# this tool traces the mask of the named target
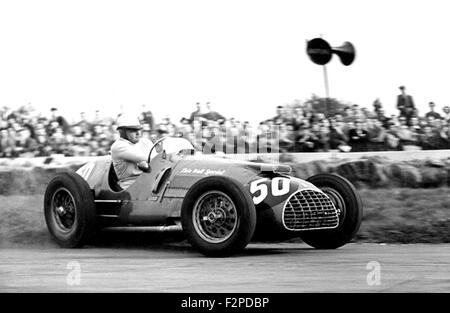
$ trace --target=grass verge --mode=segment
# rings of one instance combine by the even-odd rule
[[[417,189],[399,188],[385,189],[359,190],[363,201],[364,209],[363,220],[359,231],[356,237],[356,241],[373,242],[400,243],[450,243],[450,188],[442,187],[443,188],[423,189]]]

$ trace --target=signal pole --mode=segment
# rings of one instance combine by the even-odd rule
[[[327,69],[326,64],[324,64],[323,67],[324,82],[325,88],[325,117],[329,116],[328,115],[329,99],[329,83]],[[323,39],[323,35],[321,34],[320,33],[320,38]]]
[[[323,67],[324,80],[325,86],[325,91],[326,97],[328,100],[329,96],[329,86],[327,70],[326,64],[324,64]],[[320,33],[320,38],[323,39],[323,35],[321,34]]]
[[[324,80],[325,86],[325,90],[326,98],[329,98],[329,89],[328,78],[327,69],[326,65],[323,65]]]
[[[326,65],[323,65],[324,82],[325,84],[325,96],[326,94],[325,103],[325,117],[329,116],[328,115],[329,99],[329,87],[328,78],[327,69]]]

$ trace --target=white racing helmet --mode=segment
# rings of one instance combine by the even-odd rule
[[[123,114],[119,116],[117,120],[117,125],[116,129],[124,128],[133,129],[139,129],[139,130],[143,128],[140,123],[139,119],[135,116],[134,116],[127,114]]]

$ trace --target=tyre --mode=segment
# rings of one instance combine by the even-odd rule
[[[227,177],[217,176],[202,179],[193,185],[186,195],[181,210],[181,218],[183,230],[187,238],[191,245],[206,256],[229,256],[238,252],[245,248],[251,239],[255,230],[256,224],[256,214],[255,207],[252,200],[242,184],[235,180]]]
[[[44,198],[44,211],[47,227],[53,239],[61,246],[67,248],[73,248],[80,247],[87,243],[93,237],[95,230],[95,221],[96,217],[94,199],[93,195],[87,182],[76,173],[69,172],[65,172],[59,174],[51,180],[47,187]]]
[[[323,191],[332,201],[338,211],[339,223],[336,229],[322,230],[306,231],[300,235],[301,239],[310,246],[320,249],[334,249],[342,246],[349,242],[356,234],[359,229],[361,223],[363,212],[363,208],[361,199],[353,184],[343,177],[335,174],[319,174],[309,178],[308,181]]]

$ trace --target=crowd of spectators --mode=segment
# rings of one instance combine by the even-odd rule
[[[27,105],[14,110],[4,106],[0,111],[0,157],[28,157],[49,156],[53,154],[62,154],[68,156],[82,156],[101,155],[109,153],[110,146],[115,139],[115,131],[113,127],[113,119],[101,119],[96,115],[95,119],[91,121],[87,121],[82,111],[80,114],[80,120],[76,123],[72,124],[68,123],[66,118],[60,115],[57,108],[52,108],[49,116],[45,116],[42,112],[38,112],[31,106]]]
[[[277,106],[275,116],[262,121],[257,126],[235,118],[225,117],[212,109],[209,103],[202,105],[198,102],[196,110],[186,117],[175,123],[169,118],[164,118],[157,123],[150,110],[143,110],[140,117],[143,127],[143,135],[153,140],[163,136],[174,136],[183,137],[191,141],[197,149],[202,149],[205,153],[221,151],[228,153],[271,152],[360,151],[373,151],[427,149],[450,149],[450,108],[447,106],[442,109],[442,114],[435,110],[435,104],[430,102],[430,111],[420,116],[416,108],[408,117],[403,114],[386,116],[383,106],[377,98],[371,109],[357,105],[349,105],[332,115],[314,110],[311,105],[301,104]],[[4,107],[0,110],[0,157],[28,157],[49,156],[53,154],[62,154],[66,156],[91,156],[106,155],[118,135],[115,128],[116,117],[101,118],[97,113],[93,120],[87,120],[82,111],[77,122],[68,123],[66,118],[60,115],[57,108],[52,108],[49,116],[45,116],[28,105],[15,109]]]

